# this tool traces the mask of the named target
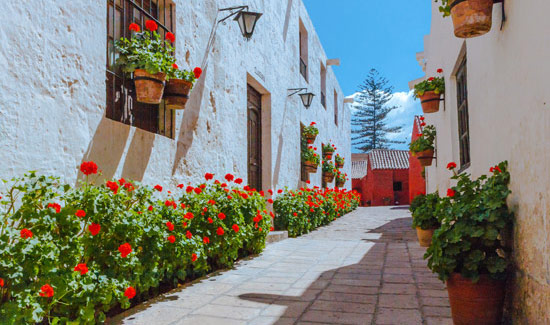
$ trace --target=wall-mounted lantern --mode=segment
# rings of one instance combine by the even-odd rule
[[[292,91],[292,93],[287,97],[290,97],[294,95],[299,93],[299,95],[305,108],[308,109],[311,105],[315,94],[308,92],[307,88],[295,88],[291,89],[288,89],[288,91]]]
[[[238,22],[242,35],[248,40],[250,40],[254,32],[257,22],[262,15],[262,13],[252,12],[248,11],[249,7],[247,6],[236,6],[227,8],[219,9],[219,12],[226,11],[230,11],[232,13],[217,22],[221,23],[234,16],[234,20]]]

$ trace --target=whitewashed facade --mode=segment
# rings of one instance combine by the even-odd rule
[[[83,161],[95,160],[106,179],[118,177],[167,186],[200,181],[206,171],[222,176],[230,172],[246,180],[248,167],[247,104],[247,84],[261,93],[262,119],[261,153],[262,189],[300,186],[300,123],[307,125],[314,120],[321,131],[315,145],[321,153],[321,142],[332,141],[338,148],[338,153],[346,158],[345,172],[351,174],[350,110],[344,103],[344,96],[306,10],[301,0],[247,0],[242,3],[226,0],[172,0],[175,10],[176,56],[180,67],[193,68],[205,62],[203,75],[194,88],[185,111],[176,111],[173,137],[167,137],[124,124],[106,117],[107,0],[81,0],[37,1],[10,1],[2,4],[3,27],[0,32],[0,90],[0,178],[10,178],[31,170],[63,177],[65,181],[74,184],[79,176],[76,167]],[[244,40],[236,22],[230,20],[218,26],[212,47],[207,51],[209,38],[215,22],[225,15],[217,9],[247,4],[251,11],[263,12],[251,41]],[[307,34],[308,81],[300,73],[299,46],[300,24]],[[310,109],[306,110],[297,96],[289,97],[287,89],[305,87],[317,95]],[[321,66],[326,67],[326,109],[320,104]],[[319,172],[311,175],[311,184],[321,186],[320,167]]]

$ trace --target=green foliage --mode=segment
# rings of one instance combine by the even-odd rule
[[[58,178],[39,176],[32,172],[19,179],[13,179],[0,203],[0,278],[4,281],[0,293],[0,318],[4,324],[38,323],[42,322],[91,324],[104,322],[106,312],[118,306],[124,309],[135,303],[146,299],[162,285],[173,286],[182,281],[204,275],[207,271],[221,267],[230,267],[238,257],[259,253],[264,248],[266,235],[270,230],[270,217],[266,210],[264,195],[248,188],[227,187],[219,182],[199,185],[198,189],[189,186],[177,199],[173,194],[164,194],[151,188],[122,180],[99,186],[86,183],[76,188],[61,184]],[[53,297],[40,297],[41,286],[50,284],[54,291]],[[119,247],[127,242],[133,250],[123,258]],[[127,287],[133,287],[138,294],[131,300],[124,294]],[[84,274],[74,271],[75,266],[84,262],[89,271]],[[89,228],[92,223],[102,227],[94,236]],[[22,229],[32,232],[32,238],[23,238]],[[85,211],[85,216],[77,217],[78,210]],[[168,225],[168,221],[175,227],[172,231]],[[205,243],[204,237],[209,237],[209,243]],[[175,236],[173,244],[169,236]],[[222,212],[226,218],[219,217]],[[221,227],[223,235],[218,234]]]
[[[414,86],[414,94],[415,98],[422,96],[429,91],[433,91],[437,94],[441,94],[445,92],[445,81],[443,77],[432,77],[419,83]]]
[[[322,164],[322,170],[323,174],[335,174],[336,170],[336,169],[332,161],[324,160]]]
[[[317,127],[315,126],[316,124],[317,123],[313,122],[308,126],[303,128],[302,135],[305,137],[314,137],[318,135],[319,133],[319,131]]]
[[[173,66],[171,66],[167,74],[167,78],[170,79],[181,79],[189,82],[194,85],[197,79],[194,72],[190,70],[180,69]]]
[[[294,191],[286,191],[282,194],[278,196],[273,205],[275,213],[275,227],[279,230],[287,230],[290,237],[295,237],[309,232],[321,226],[328,224],[337,218],[356,209],[360,201],[360,196],[356,191],[349,192],[345,190],[337,190],[327,189],[321,190],[317,189],[301,188],[300,190]]]
[[[412,228],[420,228],[424,230],[437,229],[440,225],[440,221],[438,220],[438,216],[437,209],[440,201],[439,194],[436,192],[426,195],[419,195],[415,197],[412,201],[410,205],[410,210],[412,214],[413,220]]]
[[[332,154],[334,151],[335,153],[336,147],[334,145],[329,142],[330,143],[322,144],[322,149],[323,153]]]
[[[159,34],[156,32],[143,31],[143,32],[134,33],[130,39],[122,38],[114,43],[119,56],[115,64],[121,67],[123,71],[129,73],[133,72],[137,69],[143,69],[151,74],[155,74],[161,72],[168,74],[173,72],[173,66],[175,59],[172,54],[174,50],[169,41],[162,40]]]
[[[456,272],[476,283],[481,274],[487,274],[496,279],[501,279],[505,277],[510,258],[503,240],[506,232],[510,230],[513,223],[513,214],[509,210],[507,204],[507,197],[511,192],[508,187],[510,175],[507,169],[507,162],[503,162],[490,170],[494,173],[489,177],[484,175],[475,180],[470,179],[470,175],[464,173],[451,177],[458,183],[449,192],[449,196],[441,200],[437,211],[441,218],[441,227],[435,231],[431,244],[425,256],[428,260],[428,266],[442,281],[446,281],[452,273]]]
[[[443,17],[447,17],[450,16],[451,13],[450,3],[454,2],[451,0],[441,0],[441,7],[440,5],[439,10],[443,15]],[[435,0],[436,4],[438,1],[439,0]]]
[[[302,146],[301,157],[302,162],[311,162],[318,166],[320,162],[320,157],[316,152],[313,146],[309,146],[305,145],[306,146]]]
[[[336,170],[336,183],[342,183],[342,184],[346,182],[346,174],[337,169]]]
[[[345,162],[345,159],[338,154],[335,157],[335,163],[336,165],[340,165],[343,166]]]
[[[413,153],[418,153],[427,150],[434,150],[434,145],[436,134],[436,130],[434,126],[430,125],[423,128],[423,133],[419,135],[417,139],[409,144],[410,151]]]

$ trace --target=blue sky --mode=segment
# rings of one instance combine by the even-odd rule
[[[423,51],[423,36],[429,33],[431,14],[431,1],[392,0],[394,1],[381,0],[303,0],[329,58],[341,58],[341,67],[333,67],[346,96],[355,93],[371,68],[375,68],[390,81],[395,90],[395,97],[392,103],[403,106],[388,116],[388,122],[393,125],[404,125],[404,131],[395,138],[409,142],[414,114],[421,114],[420,104],[414,100],[408,89],[408,82],[424,75],[415,58],[416,52]],[[406,149],[408,144],[396,145],[396,149]]]

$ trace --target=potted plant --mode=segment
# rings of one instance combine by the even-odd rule
[[[442,281],[446,281],[454,324],[500,324],[502,316],[507,270],[510,260],[510,254],[502,238],[507,238],[513,223],[513,215],[508,209],[507,198],[511,192],[508,187],[510,177],[506,161],[490,169],[491,176],[483,175],[473,181],[467,173],[452,176],[457,185],[447,190],[447,197],[443,198],[446,208],[437,210],[442,213],[440,228],[435,231],[431,244],[425,256],[428,260],[428,266]],[[454,171],[456,164],[452,163],[447,167]]]
[[[414,97],[420,99],[423,112],[426,113],[431,113],[438,112],[440,104],[441,98],[441,94],[445,93],[445,81],[442,75],[438,77],[431,77],[419,83],[414,86]],[[442,68],[436,71],[441,75],[443,72]]]
[[[334,164],[330,161],[328,160],[324,160],[322,164],[322,172],[323,180],[326,184],[330,183],[334,180],[335,176],[335,168]]]
[[[336,154],[335,159],[335,161],[336,167],[340,169],[344,167],[345,161],[345,159],[338,154]]]
[[[335,152],[336,148],[333,144],[329,143],[322,145],[322,150],[323,158],[326,160],[331,160],[332,158],[333,153]]]
[[[202,75],[202,69],[198,66],[192,71],[181,69],[174,63],[168,75],[169,79],[164,92],[164,98],[166,102],[166,107],[170,109],[184,109],[189,98],[189,94],[195,82]]]
[[[167,74],[173,67],[175,60],[172,54],[174,50],[170,43],[173,38],[173,34],[169,33],[166,34],[166,40],[163,40],[157,32],[158,26],[154,21],[149,20],[145,23],[147,30],[141,31],[139,25],[134,23],[130,24],[129,28],[133,33],[131,39],[122,38],[114,43],[119,55],[116,64],[121,67],[123,72],[132,73],[135,85],[137,101],[149,104],[159,104],[162,99]]]
[[[317,127],[315,126],[316,124],[315,122],[311,122],[311,124],[307,127],[303,128],[302,134],[303,136],[306,140],[308,144],[312,144],[314,143],[316,138],[319,133],[319,131]]]
[[[420,165],[424,167],[431,166],[434,153],[434,144],[436,135],[436,131],[434,126],[431,125],[424,127],[423,132],[419,134],[417,139],[410,143],[409,147],[412,154],[418,158]]]
[[[320,158],[318,154],[316,152],[314,147],[310,146],[303,146],[302,152],[301,153],[301,157],[302,163],[305,169],[308,173],[315,173],[317,170],[320,162]]]
[[[421,247],[429,247],[431,243],[434,231],[441,225],[437,217],[436,209],[439,203],[439,196],[437,192],[426,195],[422,194],[415,197],[412,201],[409,208],[412,214],[413,221],[412,228],[416,229],[419,242]]]
[[[492,26],[492,12],[494,0],[441,0],[442,4],[439,8],[440,12],[442,12],[444,17],[451,15],[453,22],[455,36],[461,38],[471,38],[483,35],[490,31]]]
[[[336,179],[335,183],[336,187],[340,187],[340,188],[344,186],[346,182],[346,174],[341,172],[338,170],[336,174]]]

